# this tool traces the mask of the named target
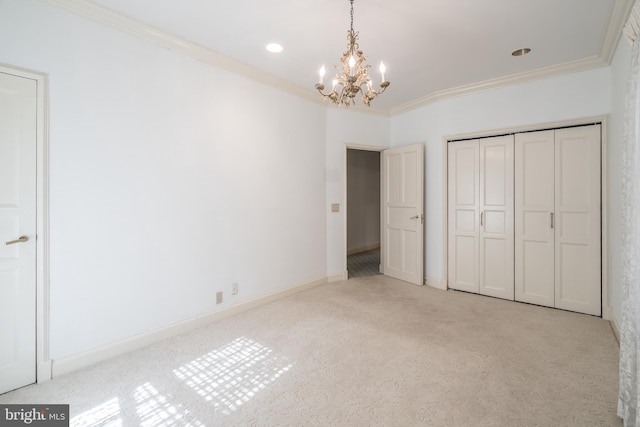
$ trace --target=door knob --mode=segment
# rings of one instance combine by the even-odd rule
[[[13,244],[27,242],[29,239],[29,237],[25,235],[21,236],[17,239],[16,240],[8,241],[5,243],[7,246]]]
[[[410,219],[417,219],[421,217],[419,215],[415,215],[415,216],[410,217]]]

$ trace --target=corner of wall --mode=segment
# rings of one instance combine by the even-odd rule
[[[605,306],[603,312],[603,319],[609,321],[612,330],[618,343],[620,343],[620,330],[618,321],[611,307]]]
[[[425,276],[425,284],[436,289],[443,290],[447,290],[447,285],[446,280],[442,279],[438,279],[427,276]]]
[[[342,271],[344,272],[336,273],[328,275],[327,279],[328,283],[338,282],[341,281],[348,280],[348,271]]]

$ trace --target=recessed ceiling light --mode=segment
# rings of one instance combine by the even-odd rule
[[[513,56],[522,56],[527,54],[531,52],[531,49],[529,48],[523,48],[515,50],[510,54]]]
[[[266,49],[270,52],[275,53],[279,53],[283,51],[283,46],[277,43],[269,43],[268,45],[267,43]]]

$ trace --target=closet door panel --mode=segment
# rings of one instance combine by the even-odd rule
[[[515,299],[519,301],[553,307],[555,295],[554,288],[554,233],[552,221],[554,208],[554,130],[519,134],[515,135]]]
[[[479,292],[478,278],[479,250],[479,173],[478,169],[479,159],[478,140],[472,141],[456,142],[448,144],[448,284],[449,288],[477,293]]]
[[[555,307],[595,315],[601,315],[601,208],[600,125],[589,126],[556,130],[555,138],[555,173],[556,177],[555,202],[555,247],[556,257],[555,280]]]
[[[479,293],[486,295],[514,300],[514,234],[513,221],[514,191],[513,187],[514,173],[514,135],[483,139],[479,141],[480,157],[480,206],[481,220],[479,236],[480,242],[479,260],[480,264]]]

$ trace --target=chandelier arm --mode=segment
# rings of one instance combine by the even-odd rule
[[[335,88],[330,92],[325,94],[323,91],[325,88],[326,87],[322,84],[316,84],[315,87],[318,91],[323,97],[331,97],[331,95],[335,93]]]

